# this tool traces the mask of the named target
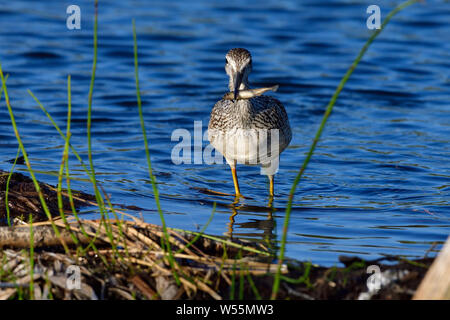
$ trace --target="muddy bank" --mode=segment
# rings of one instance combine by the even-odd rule
[[[197,300],[220,299],[270,299],[275,274],[277,268],[276,257],[262,244],[197,234],[169,228],[166,235],[161,227],[134,218],[129,221],[103,220],[77,220],[69,218],[67,225],[58,217],[57,195],[54,187],[44,183],[39,183],[54,219],[54,225],[47,221],[31,179],[19,173],[14,173],[11,178],[8,204],[11,210],[11,217],[27,221],[28,214],[32,212],[35,226],[19,225],[12,227],[0,227],[0,299],[192,299]],[[276,298],[289,300],[348,299],[411,299],[434,259],[428,258],[412,261],[397,257],[390,257],[369,261],[354,257],[341,257],[336,267],[327,268],[307,262],[288,260],[283,263],[281,287]],[[6,214],[4,198],[8,173],[0,171],[0,218],[6,223]],[[93,200],[92,196],[83,193],[73,192],[81,199]],[[64,197],[64,209],[70,212],[68,198]],[[76,201],[76,207],[83,205],[83,201]],[[170,246],[171,254],[167,253]]]
[[[53,232],[49,223],[33,227],[35,249],[31,256],[29,248],[30,226],[0,227],[0,262],[3,271],[0,277],[0,299],[31,298],[30,282],[33,281],[33,299],[163,299],[222,300],[243,298],[247,300],[266,299],[271,298],[274,275],[277,269],[276,260],[260,245],[244,241],[232,241],[221,239],[211,239],[180,231],[169,229],[168,234],[173,259],[163,248],[164,234],[161,227],[138,221],[121,222],[111,221],[106,229],[103,221],[93,221],[71,222],[68,229],[60,220],[55,220],[63,241]],[[396,257],[388,257],[368,262],[356,257],[341,257],[340,261],[344,266],[327,268],[307,262],[286,260],[282,268],[282,280],[277,299],[304,300],[393,299],[411,299],[434,259],[428,258],[412,261]],[[377,269],[380,275],[378,288],[368,284],[368,278],[374,276],[367,268]],[[76,236],[78,244],[73,241],[69,233]],[[63,248],[62,241],[68,248],[67,252]],[[78,288],[72,281],[78,281]],[[7,241],[12,238],[18,241]]]
[[[13,173],[9,182],[8,204],[10,211],[10,217],[12,224],[16,218],[22,221],[28,221],[30,212],[34,222],[48,220],[42,206],[39,197],[32,180],[28,177],[20,173]],[[42,193],[52,216],[59,216],[56,187],[45,183],[39,182]],[[0,226],[7,225],[7,214],[5,200],[9,172],[0,170]],[[95,200],[95,197],[78,191],[72,191],[73,195],[78,198],[91,201]],[[68,197],[63,196],[63,207],[66,214],[72,213]],[[85,204],[85,202],[74,199],[74,204],[76,209]]]
[[[341,256],[339,259],[346,267],[334,267],[328,268],[317,266],[310,267],[309,281],[299,285],[291,284],[287,282],[283,284],[285,291],[285,298],[291,298],[295,295],[297,299],[302,299],[351,300],[355,299],[368,300],[377,300],[381,299],[392,300],[407,300],[411,299],[435,258],[426,258],[418,260],[408,260],[398,257],[388,257],[371,261],[364,260],[357,257],[353,257]],[[302,268],[290,267],[291,272],[291,276],[295,278],[305,271],[304,264]],[[377,286],[377,275],[373,271],[379,271],[379,286]]]
[[[72,257],[58,250],[39,250],[34,253],[33,292],[33,299],[157,299],[191,299],[195,300],[228,299],[238,299],[242,297],[246,300],[269,299],[272,291],[273,274],[269,273],[257,274],[252,272],[252,265],[242,269],[238,267],[233,271],[232,265],[227,265],[220,273],[209,265],[195,263],[188,257],[176,257],[178,275],[182,280],[178,286],[167,260],[150,262],[142,253],[134,253],[122,262],[112,262],[110,249],[99,249],[99,253],[107,258],[108,263],[103,262],[101,257],[92,251],[81,257]],[[374,263],[355,259],[349,267],[328,268],[291,261],[288,265],[277,299],[294,300],[318,300],[376,299],[411,299],[424,276],[433,259],[425,259],[411,262],[399,261],[393,265],[388,265],[377,262],[383,275],[380,291],[370,291],[367,286],[367,266]],[[2,267],[4,272],[0,278],[0,282],[10,286],[0,289],[0,299],[13,299],[30,296],[29,286],[31,279],[29,261],[29,256],[22,251],[9,249],[0,250],[0,259],[5,263]],[[80,286],[76,287],[75,271],[74,266],[78,269],[80,277]],[[218,250],[216,257],[223,254],[223,250]],[[243,265],[238,258],[235,265]],[[241,280],[243,289],[240,293]],[[74,285],[71,289],[69,283]]]

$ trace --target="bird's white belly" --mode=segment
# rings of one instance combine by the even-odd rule
[[[222,154],[230,165],[234,164],[234,160],[241,164],[254,165],[263,165],[271,162],[274,157],[278,157],[281,151],[278,145],[278,132],[276,129],[276,136],[274,136],[274,132],[268,132],[268,130],[262,129],[244,129],[235,128],[225,131],[210,129],[208,135],[211,145]]]

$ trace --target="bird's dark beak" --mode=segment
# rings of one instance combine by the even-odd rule
[[[238,71],[237,71],[234,78],[234,100],[238,100],[237,99],[239,95],[239,88],[242,82],[243,74],[242,72]]]

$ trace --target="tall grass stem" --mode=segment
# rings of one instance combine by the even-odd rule
[[[292,185],[290,192],[284,220],[282,237],[281,242],[277,273],[276,273],[272,290],[271,299],[276,299],[277,294],[279,289],[282,263],[285,255],[288,227],[289,227],[291,210],[295,191],[300,180],[314,152],[323,130],[336,102],[339,95],[347,81],[373,41],[383,30],[393,16],[405,8],[419,1],[420,0],[410,0],[400,4],[387,15],[380,28],[375,31],[366,42],[340,82],[331,99],[327,106],[322,120],[311,145],[308,153]]]

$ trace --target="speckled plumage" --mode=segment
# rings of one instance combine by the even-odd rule
[[[272,149],[277,157],[289,144],[292,137],[291,130],[287,114],[284,107],[281,102],[274,98],[269,96],[261,95],[250,99],[236,100],[221,100],[216,103],[212,110],[208,127],[210,144],[223,154],[225,158],[232,168],[235,166],[236,162],[248,164],[259,164],[264,167],[268,160],[262,158],[253,151],[249,151],[244,141],[252,147],[259,146],[264,143],[270,146],[271,136],[271,129],[277,129],[279,136],[279,143],[276,149]],[[249,89],[248,82],[248,76],[252,67],[251,55],[246,49],[236,48],[231,50],[226,54],[227,62],[225,68],[230,77],[229,86],[230,91],[234,91],[237,83],[239,90],[244,90]],[[263,135],[258,138],[252,138],[252,132],[260,130],[267,131],[267,139]],[[242,82],[236,81],[236,74],[240,73],[242,78]],[[233,143],[237,144],[237,149],[230,148]],[[229,151],[233,149],[233,153]]]

